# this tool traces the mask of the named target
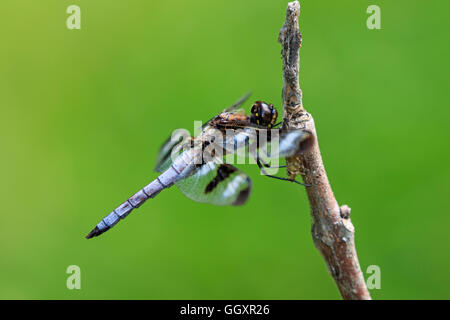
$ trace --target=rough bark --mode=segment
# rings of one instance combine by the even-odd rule
[[[300,4],[296,1],[288,3],[285,22],[280,32],[278,39],[282,46],[283,74],[284,83],[282,92],[283,102],[283,127],[289,129],[306,129],[312,132],[316,138],[312,148],[301,156],[286,159],[289,178],[294,178],[298,175],[302,176],[304,183],[311,185],[306,188],[311,210],[312,220],[312,235],[315,246],[321,253],[330,272],[338,287],[343,299],[370,299],[370,295],[367,289],[360,267],[355,247],[354,236],[354,228],[350,218],[350,209],[347,205],[339,206],[331,188],[324,166],[320,151],[313,117],[304,108],[302,102],[302,92],[299,86],[299,52],[302,38],[299,30],[298,21],[300,10]]]

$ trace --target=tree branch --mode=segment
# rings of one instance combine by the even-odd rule
[[[367,289],[360,267],[354,243],[354,228],[350,219],[350,208],[345,205],[339,207],[333,193],[325,171],[319,147],[313,117],[304,108],[302,104],[302,92],[299,86],[299,49],[301,45],[301,36],[298,25],[298,19],[300,11],[300,5],[297,0],[288,4],[285,23],[281,29],[278,41],[282,44],[283,78],[284,82],[282,94],[283,100],[283,128],[290,129],[306,129],[312,132],[315,137],[315,142],[310,150],[300,156],[286,159],[288,176],[294,178],[301,173],[303,182],[312,186],[306,188],[310,204],[312,219],[312,234],[315,245],[322,255],[330,273],[334,279],[339,289],[343,299],[370,299],[370,295]]]

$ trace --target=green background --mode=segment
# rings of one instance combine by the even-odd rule
[[[311,239],[309,206],[302,187],[262,177],[254,166],[244,166],[253,180],[253,194],[244,207],[216,207],[191,201],[174,188],[160,194],[102,237],[87,241],[84,236],[105,215],[157,176],[152,171],[160,144],[175,128],[193,129],[193,120],[206,120],[251,89],[253,100],[263,99],[280,107],[282,86],[280,48],[276,40],[285,15],[286,2],[253,0],[202,1],[2,0],[0,6],[0,49],[0,172],[1,221],[0,226],[0,299],[340,299],[339,293]],[[370,264],[381,267],[381,289],[370,291],[375,299],[450,298],[449,201],[449,82],[448,1],[353,1],[330,1],[303,0],[300,22],[304,42],[301,51],[301,84],[306,108],[315,116],[324,162],[338,202],[351,205],[360,264],[364,272]],[[77,3],[82,9],[82,30],[66,29],[67,6]],[[73,264],[81,267],[82,290],[66,289],[66,268]],[[371,3],[381,6],[382,30],[368,30],[366,9]]]

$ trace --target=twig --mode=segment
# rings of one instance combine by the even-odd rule
[[[283,76],[284,83],[282,95],[283,99],[283,127],[287,129],[306,129],[312,132],[316,140],[311,149],[300,156],[286,159],[288,176],[294,178],[301,173],[303,182],[312,186],[306,188],[310,204],[313,223],[312,228],[312,234],[315,245],[322,255],[330,273],[334,279],[344,299],[371,299],[361,271],[354,243],[354,228],[350,219],[350,209],[346,204],[340,207],[334,196],[325,171],[317,139],[314,121],[311,115],[307,113],[302,104],[302,92],[299,86],[299,49],[301,45],[301,36],[298,25],[298,19],[300,11],[300,5],[297,0],[288,4],[285,22],[280,32],[278,41],[282,44]]]

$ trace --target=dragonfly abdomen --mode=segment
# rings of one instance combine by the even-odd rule
[[[130,214],[132,210],[141,206],[148,198],[153,198],[163,190],[171,186],[179,179],[187,173],[192,166],[193,168],[192,158],[191,158],[184,155],[177,158],[170,167],[149,184],[132,196],[99,222],[96,226],[86,237],[88,239],[98,236],[111,228]]]

